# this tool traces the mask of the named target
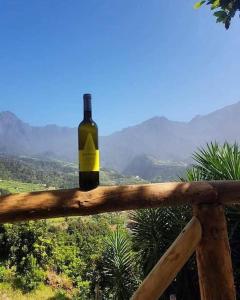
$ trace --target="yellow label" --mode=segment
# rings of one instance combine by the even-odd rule
[[[96,149],[95,146],[93,139],[91,134],[88,134],[86,141],[86,142],[83,149],[79,151],[79,170],[84,172],[95,171],[99,171],[99,150]]]

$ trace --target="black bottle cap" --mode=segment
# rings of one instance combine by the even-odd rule
[[[83,94],[83,99],[90,99],[91,101],[92,95],[88,93],[87,94]]]

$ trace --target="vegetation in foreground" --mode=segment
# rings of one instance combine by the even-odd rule
[[[161,208],[135,211],[130,214],[105,214],[97,216],[80,218],[65,218],[53,220],[0,225],[0,290],[4,286],[10,295],[16,292],[27,299],[42,299],[34,297],[45,287],[50,294],[53,290],[54,295],[44,299],[94,299],[97,295],[103,299],[127,300],[138,285],[176,237],[191,217],[190,207],[166,208]],[[240,180],[240,150],[237,144],[231,145],[226,143],[222,146],[213,143],[199,150],[193,156],[195,162],[191,169],[187,171],[185,180],[191,181],[198,180]],[[199,290],[197,280],[196,260],[193,256],[180,272],[174,281],[161,298],[162,300],[169,299],[170,294],[176,294],[178,300],[199,299]],[[240,213],[239,206],[234,206],[226,209],[229,234],[237,292],[239,297],[240,288],[239,284],[240,262],[238,255],[240,248],[239,229],[239,217]]]
[[[131,216],[131,221],[132,237],[134,249],[138,254],[140,274],[140,279],[144,278],[167,249],[191,217],[191,209],[188,206],[175,208],[163,208],[134,211]],[[203,148],[199,149],[193,156],[194,162],[193,166],[187,170],[186,175],[182,180],[187,181],[210,180],[240,180],[240,147],[236,144],[232,145],[227,143],[221,146],[216,143],[212,143]],[[196,261],[194,255],[178,274],[176,278],[161,298],[162,300],[169,299],[170,294],[176,294],[178,300],[191,300],[200,298],[199,292]],[[239,206],[226,207],[226,215],[228,226],[229,239],[231,248],[236,290],[238,299],[240,296],[240,261],[239,257],[240,247],[240,240],[239,236],[240,226],[239,220],[240,210]]]
[[[54,291],[54,289],[48,286],[41,284],[38,289],[33,291],[30,293],[24,293],[19,289],[15,289],[13,288],[11,283],[7,282],[1,282],[0,285],[0,299],[3,300],[13,300],[11,299],[18,300],[29,300],[33,299],[40,300],[47,300],[45,299],[52,300],[59,300],[64,299],[61,295],[61,291]]]

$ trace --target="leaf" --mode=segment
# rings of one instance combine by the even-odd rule
[[[222,10],[214,12],[214,16],[218,18],[223,19],[227,17],[227,13],[225,11]]]
[[[213,10],[219,7],[220,5],[220,0],[214,0],[214,1],[211,6],[211,10]]]
[[[207,1],[203,0],[205,1],[200,1],[195,3],[194,8],[197,9],[198,9]]]

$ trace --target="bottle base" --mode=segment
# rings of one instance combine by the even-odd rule
[[[79,172],[79,189],[82,191],[88,191],[94,189],[99,186],[99,172],[94,172],[94,171],[92,172]]]

